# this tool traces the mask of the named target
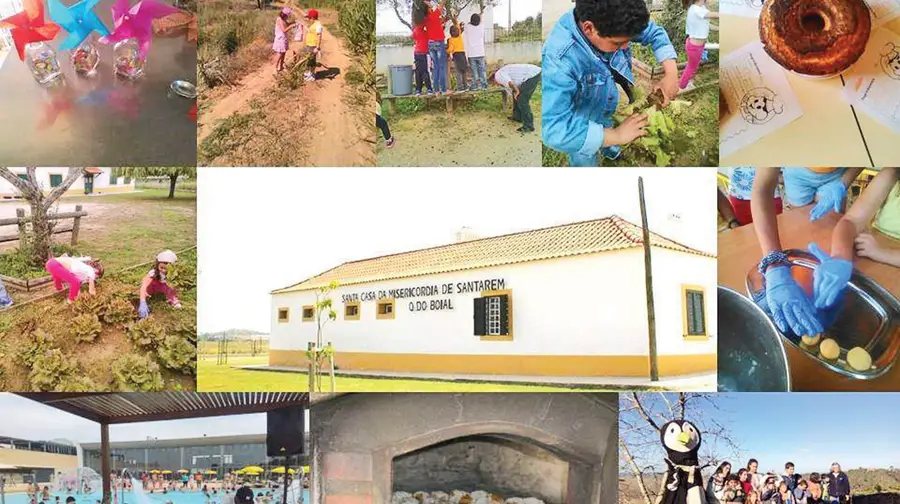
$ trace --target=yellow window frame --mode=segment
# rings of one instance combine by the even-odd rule
[[[311,322],[315,321],[315,305],[304,305],[302,308],[302,322]],[[311,315],[307,317],[307,310],[310,310]]]
[[[277,323],[290,323],[290,307],[280,307],[276,310],[278,310],[278,314]],[[282,318],[282,312],[285,315]]]
[[[506,295],[508,300],[508,318],[507,323],[509,331],[507,335],[485,335],[479,337],[481,341],[514,341],[513,322],[513,293],[512,289],[508,289],[504,290],[499,290],[481,291],[481,297],[489,297]]]
[[[352,321],[356,321],[360,320],[360,309],[361,309],[359,301],[348,302],[344,303],[344,320]],[[352,306],[356,307],[356,315],[348,315],[347,308]]]
[[[396,306],[395,299],[391,298],[386,298],[377,300],[376,305],[376,319],[381,320],[391,320],[395,319]],[[381,307],[385,305],[390,305],[391,309],[390,313],[381,313]]]
[[[683,322],[683,336],[685,340],[695,340],[697,341],[708,340],[710,336],[709,334],[708,315],[706,288],[702,286],[698,285],[682,284],[681,289],[682,316]],[[687,296],[688,292],[697,292],[702,295],[703,303],[703,324],[704,334],[700,335],[690,335],[688,331],[689,330],[688,319],[688,305]]]

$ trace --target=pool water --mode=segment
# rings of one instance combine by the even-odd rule
[[[222,494],[218,493],[209,499],[201,492],[190,492],[144,493],[150,504],[164,504],[170,501],[176,504],[205,504],[209,501],[215,504],[220,504]],[[76,504],[96,504],[102,497],[101,493],[83,494],[72,494],[61,492],[52,492],[51,499],[44,504],[55,504],[55,497],[60,496],[60,504],[64,504],[67,497],[71,495],[76,499]],[[21,493],[5,494],[5,504],[29,504],[28,493]],[[118,501],[113,499],[113,503],[124,504],[141,504],[141,500],[136,497],[133,492],[124,491],[124,503],[121,490],[118,494]],[[309,503],[309,497],[308,490],[304,490],[303,503]],[[272,504],[280,504],[280,500],[278,503],[272,502]]]

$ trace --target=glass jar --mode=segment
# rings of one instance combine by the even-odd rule
[[[77,47],[71,51],[70,58],[71,63],[77,74],[87,76],[93,76],[95,73],[100,60],[100,55],[97,46],[88,37]]]
[[[120,41],[114,45],[114,64],[116,74],[128,80],[134,80],[138,79],[143,75],[146,63],[146,59],[140,55],[140,46],[135,38],[130,38]]]
[[[26,45],[24,50],[25,54],[26,63],[32,74],[35,80],[41,84],[46,84],[53,81],[62,75],[56,52],[50,45],[43,42],[34,42]]]

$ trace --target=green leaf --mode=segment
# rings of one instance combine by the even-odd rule
[[[655,151],[656,157],[656,166],[661,167],[669,166],[672,157],[661,150],[663,149],[659,149]]]

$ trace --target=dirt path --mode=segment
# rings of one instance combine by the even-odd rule
[[[394,147],[390,149],[380,147],[377,156],[377,166],[511,166],[540,166],[541,161],[540,120],[540,102],[532,104],[532,110],[538,112],[535,116],[536,132],[521,134],[515,130],[520,125],[507,120],[508,111],[482,111],[460,112],[449,118],[443,112],[435,112],[394,119],[390,124],[391,132],[396,139]],[[441,135],[435,135],[433,131],[441,131]]]
[[[282,111],[273,111],[272,114],[289,114],[293,121],[299,121],[307,130],[304,138],[309,141],[301,145],[307,164],[311,166],[357,166],[371,163],[374,156],[372,145],[364,140],[371,129],[361,124],[356,111],[352,110],[345,97],[348,85],[345,80],[346,72],[351,68],[352,58],[341,39],[332,35],[327,28],[323,28],[322,48],[318,60],[329,68],[337,68],[341,72],[335,77],[321,79],[302,85],[299,103],[289,105]],[[272,61],[242,79],[233,92],[221,98],[202,112],[198,133],[198,145],[211,133],[219,122],[236,113],[250,112],[250,100],[277,85]],[[302,42],[296,42],[291,39],[289,52],[285,61],[291,61],[296,51],[301,50]],[[336,18],[337,12],[322,10],[320,20],[325,24],[326,20]]]

